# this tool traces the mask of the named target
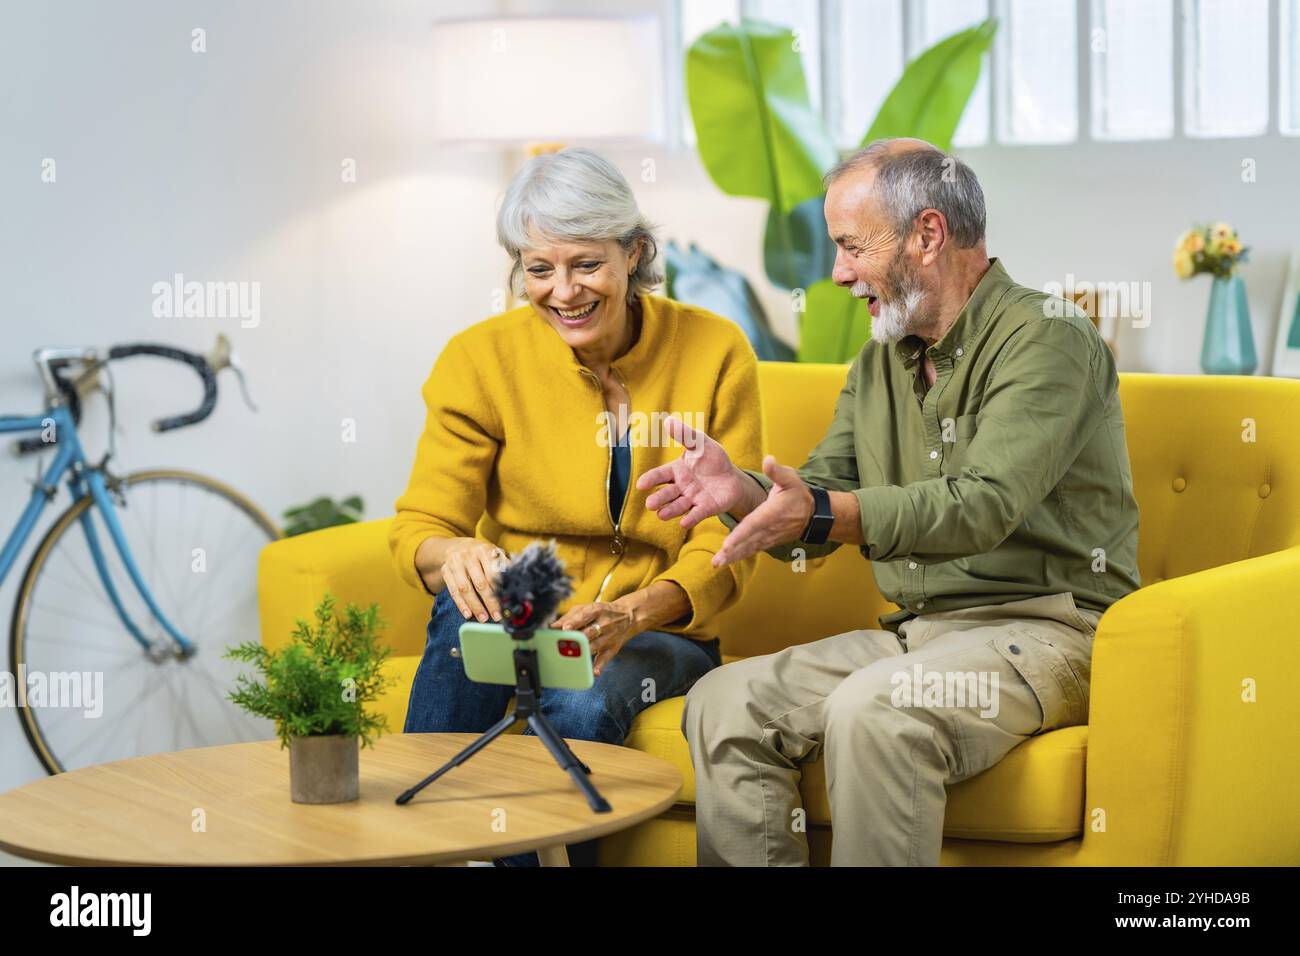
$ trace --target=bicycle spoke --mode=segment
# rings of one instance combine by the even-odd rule
[[[62,762],[66,768],[70,768],[72,764],[71,758],[89,743],[95,740],[95,736],[87,734],[81,742],[75,745],[64,754],[59,755]],[[108,751],[108,742],[114,740],[117,735],[121,733],[122,729],[128,725],[128,721],[124,719],[114,720],[115,725],[103,745],[103,753]],[[143,701],[151,693],[152,688],[136,698],[137,704]],[[140,720],[143,720],[143,709],[137,707]]]
[[[230,542],[231,530],[235,525],[228,525],[217,549],[212,553],[219,556],[220,563],[216,575],[208,583],[206,598],[210,600],[211,594],[216,590],[215,583],[231,566],[240,566],[238,558],[243,552],[243,543],[252,531],[264,535],[265,531],[249,519],[236,527],[241,529],[232,546]],[[207,603],[206,599],[201,612],[206,613]]]
[[[103,590],[102,581],[97,585],[91,582],[91,571],[84,570],[66,550],[60,556],[73,570],[81,579],[85,587],[84,590],[88,593],[94,594],[107,611],[115,614],[116,612]],[[41,578],[49,570],[50,562],[48,561],[39,569]],[[83,539],[83,543],[86,548],[88,560],[92,562],[93,568],[93,558],[89,553],[89,545]],[[98,576],[98,571],[92,573]]]
[[[102,622],[80,616],[64,608],[57,608],[33,603],[32,608],[55,614],[75,620],[87,626],[109,631],[116,634],[126,633],[125,628],[121,626],[113,627]],[[113,618],[117,617],[115,610]]]
[[[196,743],[204,743],[203,735],[200,731],[194,717],[188,698],[184,698],[178,692],[173,679],[174,674],[169,673],[166,678],[175,705],[173,709],[188,723],[192,730],[192,740]],[[173,750],[179,749],[181,721],[174,719],[171,724],[173,739]]]
[[[124,649],[115,649],[86,643],[66,638],[42,638],[42,643],[47,646],[70,647],[75,647],[85,651],[104,654],[113,654],[119,656],[127,656]],[[144,655],[139,645],[132,641],[131,646],[137,654]]]
[[[223,705],[220,711],[236,737],[243,738],[243,733],[233,719],[233,710],[237,705],[227,699],[224,695],[225,688],[205,669],[200,667],[194,672],[206,680],[209,692],[215,696],[219,703]],[[190,659],[192,663],[196,659]]]
[[[157,508],[157,493],[158,489],[156,484],[151,484],[150,491],[150,520],[149,527],[153,529],[154,533],[149,535],[151,550],[151,554],[156,555],[157,551],[156,542],[156,531],[158,526],[156,518]],[[151,563],[150,573],[152,578],[150,585],[150,593],[157,594],[157,579],[160,572],[159,563],[155,558]]]
[[[55,716],[64,717],[77,713],[82,708],[38,708],[43,714],[53,710]],[[52,719],[38,721],[44,731],[49,732],[59,728],[63,725],[64,721]],[[142,657],[139,661],[133,662],[122,669],[121,674],[126,675],[137,669],[140,663],[145,663],[146,659]],[[105,687],[109,683],[106,678]]]
[[[150,560],[155,572],[158,572],[162,564],[158,555],[155,537],[140,525],[140,519],[137,515],[133,518],[134,522],[146,539],[150,549]],[[177,606],[177,600],[175,592],[172,588],[170,580],[164,576],[163,581],[166,587],[167,594],[173,606]],[[158,600],[158,595],[156,591],[152,591],[156,603]],[[135,515],[134,509],[128,508],[126,510]]]
[[[218,634],[223,630],[218,625],[224,625],[237,615],[242,614],[249,605],[256,605],[257,596],[256,592],[250,592],[248,596],[237,605],[228,606],[220,616],[210,621],[206,621],[195,631],[195,635]]]
[[[201,609],[198,615],[198,620],[203,620],[206,616],[208,606],[212,598],[212,594],[217,591],[216,584],[221,579],[221,575],[226,572],[229,567],[237,565],[237,558],[231,557],[231,559],[223,561],[222,565],[217,570],[216,574],[208,581],[204,593],[204,597]],[[241,543],[251,529],[247,527],[239,539]]]

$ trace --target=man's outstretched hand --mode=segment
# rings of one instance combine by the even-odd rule
[[[767,455],[763,463],[763,472],[773,483],[765,501],[749,512],[729,534],[712,560],[712,566],[718,568],[743,560],[761,551],[799,539],[807,526],[815,507],[811,492],[796,470],[777,462],[775,456]]]
[[[676,417],[667,417],[663,425],[669,436],[687,448],[677,460],[646,471],[636,480],[636,489],[643,491],[662,485],[646,498],[646,507],[664,521],[682,516],[681,527],[687,529],[710,517],[730,511],[746,501],[747,484],[761,497],[759,486],[738,470],[720,444],[701,431],[695,430]]]
[[[719,443],[673,416],[664,420],[668,434],[687,448],[678,459],[645,472],[637,480],[636,489],[644,491],[661,486],[646,498],[646,507],[665,521],[682,516],[681,526],[687,530],[707,518],[727,512],[744,517],[724,541],[711,563],[717,569],[775,546],[799,539],[813,514],[814,502],[809,488],[794,469],[780,464],[771,454],[764,458],[763,472],[774,484],[766,496],[760,486],[737,468]]]

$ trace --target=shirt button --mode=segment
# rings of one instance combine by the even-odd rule
[[[929,458],[933,460],[938,458],[938,452],[935,450],[931,450],[929,453]]]
[[[962,348],[958,347],[955,351],[956,357],[960,357],[964,354]]]
[[[1009,644],[1008,648],[1012,654],[1017,654],[1021,653],[1019,647],[1015,644]]]
[[[917,569],[918,565],[915,561],[909,561],[907,566],[911,570]]]
[[[924,608],[926,603],[925,601],[921,601],[917,603],[916,608],[919,610]]]

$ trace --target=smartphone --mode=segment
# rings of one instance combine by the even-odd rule
[[[519,647],[536,649],[539,675],[542,688],[587,689],[593,685],[592,661],[587,636],[579,631],[538,629],[528,641],[517,641],[498,624],[468,622],[461,625],[459,630],[461,657],[467,677],[474,682],[516,686],[514,651]]]

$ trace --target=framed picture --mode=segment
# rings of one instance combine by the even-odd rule
[[[1271,374],[1276,376],[1300,378],[1300,248],[1291,255],[1281,306]]]
[[[1082,291],[1071,289],[1067,290],[1067,294],[1088,316],[1113,354],[1117,357],[1117,342],[1119,322],[1115,300],[1115,292],[1109,289],[1104,296],[1089,282]]]

